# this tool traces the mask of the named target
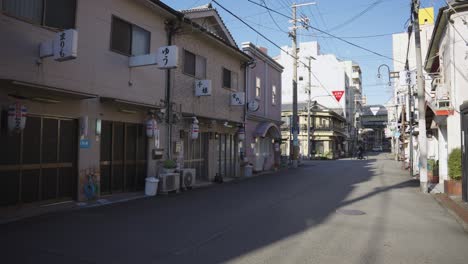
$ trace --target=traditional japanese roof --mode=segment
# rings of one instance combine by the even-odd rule
[[[213,8],[211,3],[185,10],[180,10],[181,13],[185,14],[185,16],[197,22],[203,20],[202,26],[212,33],[228,41],[232,45],[237,46],[237,45],[232,35],[226,26],[222,18],[219,14],[217,10]],[[207,20],[209,22],[214,22],[214,24],[210,24],[206,25]]]

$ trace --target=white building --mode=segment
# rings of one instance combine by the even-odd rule
[[[299,59],[297,76],[298,80],[297,92],[298,104],[306,104],[308,100],[315,101],[324,107],[331,109],[340,115],[346,118],[347,124],[346,135],[350,138],[357,133],[355,116],[356,108],[356,102],[361,103],[361,73],[359,65],[350,61],[341,61],[332,54],[321,54],[319,45],[316,41],[299,43],[298,54]],[[282,79],[282,104],[291,104],[293,100],[292,85],[293,81],[293,64],[292,51],[291,47],[284,46],[280,55],[275,58],[284,68]],[[309,60],[311,67],[311,72],[309,75]],[[347,149],[352,146],[348,143]],[[354,100],[356,95],[359,100]],[[309,85],[311,91],[309,96]]]
[[[449,6],[443,7],[439,11],[431,41],[426,54],[424,69],[433,76],[433,81],[429,84],[431,97],[426,98],[428,107],[426,117],[426,123],[432,124],[427,129],[432,129],[434,136],[438,142],[438,146],[433,150],[438,152],[439,166],[439,182],[443,184],[443,181],[448,179],[447,162],[447,158],[453,149],[460,147],[462,140],[466,140],[461,134],[462,128],[460,122],[460,105],[468,99],[468,45],[467,41],[468,31],[466,24],[468,20],[468,1],[458,2],[452,1]]]
[[[400,129],[403,122],[402,112],[403,114],[403,107],[405,115],[404,119],[407,127],[410,119],[410,113],[413,113],[413,127],[417,128],[418,114],[418,102],[416,97],[412,97],[411,105],[411,109],[409,108],[408,85],[400,85],[398,78],[393,84],[394,86],[393,104],[386,104],[389,106],[393,105],[395,113],[397,117],[395,121],[400,123],[395,124],[389,123],[388,129],[392,129],[392,125]],[[401,33],[393,34],[392,38],[393,50],[393,60],[394,58],[393,69],[394,72],[401,72],[405,70],[405,62],[408,57],[408,62],[409,70],[413,72],[415,77],[416,67],[415,42],[414,34],[411,34],[410,42],[408,47],[408,39],[409,37],[406,31]],[[434,12],[433,8],[420,9],[419,16],[421,43],[421,53],[425,55],[428,49],[434,27]],[[409,165],[409,134],[407,133],[404,141],[400,143],[398,151]],[[413,137],[413,170],[418,171],[417,150],[417,137]],[[431,80],[430,76],[425,73],[426,84],[426,89],[429,93]],[[392,140],[393,144],[396,144],[400,141],[396,139],[400,135],[395,129]],[[411,91],[414,93],[418,90],[415,81],[411,87]],[[436,143],[431,140],[427,140],[429,144]],[[392,118],[393,114],[388,117]],[[406,133],[410,130],[406,129]],[[398,150],[395,146],[394,150]],[[427,98],[428,93],[425,94]]]

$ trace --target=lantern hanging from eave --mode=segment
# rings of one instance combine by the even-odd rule
[[[238,129],[237,136],[238,134],[238,140],[240,141],[244,141],[245,139],[245,129],[243,125],[240,125]]]
[[[195,140],[198,139],[199,133],[199,122],[196,117],[194,117],[192,122],[190,131],[191,135],[191,139]]]
[[[9,131],[21,131],[25,128],[27,112],[27,108],[19,102],[15,102],[15,103],[10,105],[8,109],[8,127]]]

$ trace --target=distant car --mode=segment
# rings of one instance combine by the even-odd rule
[[[379,147],[374,147],[372,150],[376,152],[380,152],[384,150],[383,149],[382,146],[377,146]]]

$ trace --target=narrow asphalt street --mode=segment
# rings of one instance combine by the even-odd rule
[[[412,181],[386,153],[363,160],[310,161],[300,168],[172,195],[136,200],[124,203],[80,210],[56,212],[0,226],[1,263],[205,263],[428,263],[468,263],[468,235],[456,221],[431,196],[418,193],[418,182]]]

